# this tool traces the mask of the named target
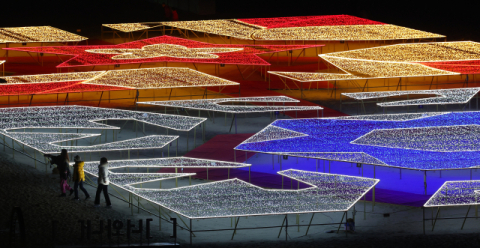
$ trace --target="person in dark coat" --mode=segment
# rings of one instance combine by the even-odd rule
[[[95,199],[94,204],[95,208],[100,206],[100,195],[102,191],[106,202],[106,206],[107,208],[111,208],[111,204],[108,193],[109,177],[108,163],[107,158],[103,157],[102,157],[100,161],[100,165],[98,167],[98,176],[96,196]]]
[[[48,157],[51,159],[51,164],[56,164],[59,172],[60,178],[60,183],[61,193],[60,197],[66,197],[66,190],[69,190],[71,196],[74,192],[74,191],[68,184],[68,178],[70,178],[69,162],[69,158],[68,153],[66,149],[62,149],[60,155],[56,156],[50,155],[51,154],[46,154],[43,156]]]
[[[165,19],[168,21],[172,20],[172,12],[170,8],[167,4],[163,3],[162,5],[163,9],[164,7]]]

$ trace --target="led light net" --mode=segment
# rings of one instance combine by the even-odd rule
[[[0,28],[0,43],[16,43],[39,42],[65,42],[80,41],[88,39],[87,38],[62,30],[49,26],[37,26],[35,27],[26,27],[4,28]]]
[[[56,106],[54,107],[31,107],[9,108],[0,109],[0,129],[6,130],[9,129],[34,128],[75,128],[80,129],[84,128],[89,129],[118,129],[117,127],[113,127],[106,125],[92,122],[94,121],[109,120],[136,120],[150,124],[181,131],[189,131],[207,119],[203,118],[172,115],[113,109],[79,106]]]
[[[419,170],[440,170],[473,168],[479,165],[480,155],[477,151],[478,137],[478,125],[480,125],[480,112],[456,112],[449,113],[409,114],[381,115],[316,119],[286,120],[278,120],[270,125],[288,130],[305,134],[306,136],[239,144],[235,149],[240,150],[264,153],[301,155],[305,157],[322,158],[333,160],[371,164]]]
[[[358,100],[380,98],[394,96],[406,95],[415,94],[431,94],[440,95],[437,97],[433,97],[421,99],[407,100],[398,101],[383,103],[378,103],[376,104],[383,107],[398,106],[425,105],[438,104],[464,104],[471,100],[480,90],[480,88],[461,88],[457,89],[430,90],[408,91],[382,92],[377,92],[345,93],[341,94]]]
[[[231,162],[219,161],[215,160],[201,159],[185,157],[175,157],[171,158],[156,158],[152,159],[124,160],[117,160],[109,161],[109,169],[112,170],[123,168],[140,168],[144,167],[153,168],[238,168],[251,166],[250,164]],[[85,162],[84,166],[85,170],[91,171],[93,173],[97,172],[98,162]]]
[[[295,170],[286,170],[278,173],[284,176],[310,184],[311,187],[300,190],[269,190],[258,187],[240,180],[236,179],[166,190],[156,189],[133,189],[135,193],[161,205],[166,208],[192,219],[199,218],[214,218],[239,216],[321,212],[346,211],[377,183],[378,179],[373,179]]]
[[[437,207],[448,206],[471,205],[478,205],[479,201],[480,181],[476,180],[471,181],[449,181],[445,182],[439,190],[425,203],[424,207]]]
[[[245,113],[262,112],[285,111],[296,111],[317,110],[324,109],[317,106],[268,106],[243,105],[245,106],[237,105],[220,105],[220,103],[237,102],[246,102],[270,103],[299,102],[299,101],[288,97],[280,96],[278,97],[257,97],[235,98],[231,98],[196,100],[163,101],[147,102],[142,102],[138,104],[143,104],[163,106],[182,108],[211,111],[231,113]]]

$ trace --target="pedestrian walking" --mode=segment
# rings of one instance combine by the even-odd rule
[[[107,158],[103,157],[100,160],[100,164],[98,167],[98,184],[96,193],[95,202],[94,203],[96,207],[100,206],[100,195],[102,191],[106,202],[106,206],[107,208],[111,208],[111,204],[110,199],[108,193],[109,178],[108,163]]]
[[[75,163],[73,167],[73,172],[74,190],[75,196],[72,200],[79,200],[78,193],[78,188],[80,188],[85,195],[85,200],[86,200],[90,198],[90,196],[83,186],[83,182],[85,181],[84,169],[84,163],[79,155],[76,155],[74,158]]]
[[[66,197],[66,190],[69,190],[71,196],[74,192],[74,191],[68,184],[68,179],[70,178],[69,159],[68,153],[66,149],[62,149],[60,155],[56,156],[54,156],[50,154],[46,154],[43,156],[48,157],[51,159],[51,164],[56,164],[60,177],[60,181],[61,195],[58,196],[61,197]]]

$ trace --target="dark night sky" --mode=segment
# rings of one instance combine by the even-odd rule
[[[179,11],[180,20],[257,17],[265,17],[307,15],[348,14],[383,22],[447,35],[448,40],[469,40],[480,41],[480,34],[478,30],[480,9],[474,1],[450,1],[446,3],[440,1],[427,3],[420,1],[356,1],[350,0],[336,1],[308,0],[300,1],[246,0],[241,1],[231,0],[217,0],[217,14],[208,16],[199,16]],[[106,23],[160,21],[162,10],[158,4],[154,4],[145,0],[85,0],[81,1],[55,0],[30,2],[9,1],[2,4],[1,26],[6,27],[42,25],[49,25],[61,28],[73,32],[78,28],[82,29],[82,35],[93,37],[99,37],[101,24]]]

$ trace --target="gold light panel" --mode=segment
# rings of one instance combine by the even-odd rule
[[[262,29],[258,27],[233,20],[204,20],[202,21],[189,21],[167,22],[163,22],[162,24],[167,26],[174,27],[181,29],[191,30],[194,31],[207,33],[224,36],[228,36],[237,38],[242,39],[252,39],[251,35],[256,31]]]
[[[35,83],[55,82],[78,81],[87,80],[99,75],[103,73],[103,71],[98,71],[96,72],[87,72],[65,73],[46,74],[36,75],[16,76],[0,77],[0,78],[5,80],[9,84]]]
[[[84,82],[86,84],[105,85],[123,87],[127,87],[139,89],[156,88],[196,87],[217,86],[226,86],[239,85],[237,83],[203,73],[187,68],[152,68],[150,69],[126,70],[112,70],[106,72],[100,76]]]
[[[53,27],[47,26],[38,26],[36,27],[28,27],[6,28],[0,28],[0,43],[16,43],[39,42],[69,42],[86,40],[87,38],[59,29]]]
[[[143,30],[152,28],[151,26],[140,23],[122,23],[118,24],[103,24],[103,26],[108,27],[112,29],[117,30],[123,32],[130,32]]]
[[[297,81],[304,82],[325,81],[346,80],[350,80],[363,79],[363,78],[350,74],[327,73],[318,73],[296,72],[289,72],[271,71],[269,73]]]
[[[422,62],[441,61],[464,60],[476,60],[480,59],[480,43],[474,42],[443,42],[441,43],[402,44],[364,49],[333,53],[325,55],[324,57],[331,57],[357,59],[376,61],[401,62]]]
[[[441,70],[425,66],[421,64],[413,63],[380,62],[376,61],[370,61],[349,59],[345,59],[333,57],[321,56],[321,57],[340,69],[348,73],[365,78],[380,78],[403,77],[428,76],[439,75],[457,75],[460,73],[457,73]]]

